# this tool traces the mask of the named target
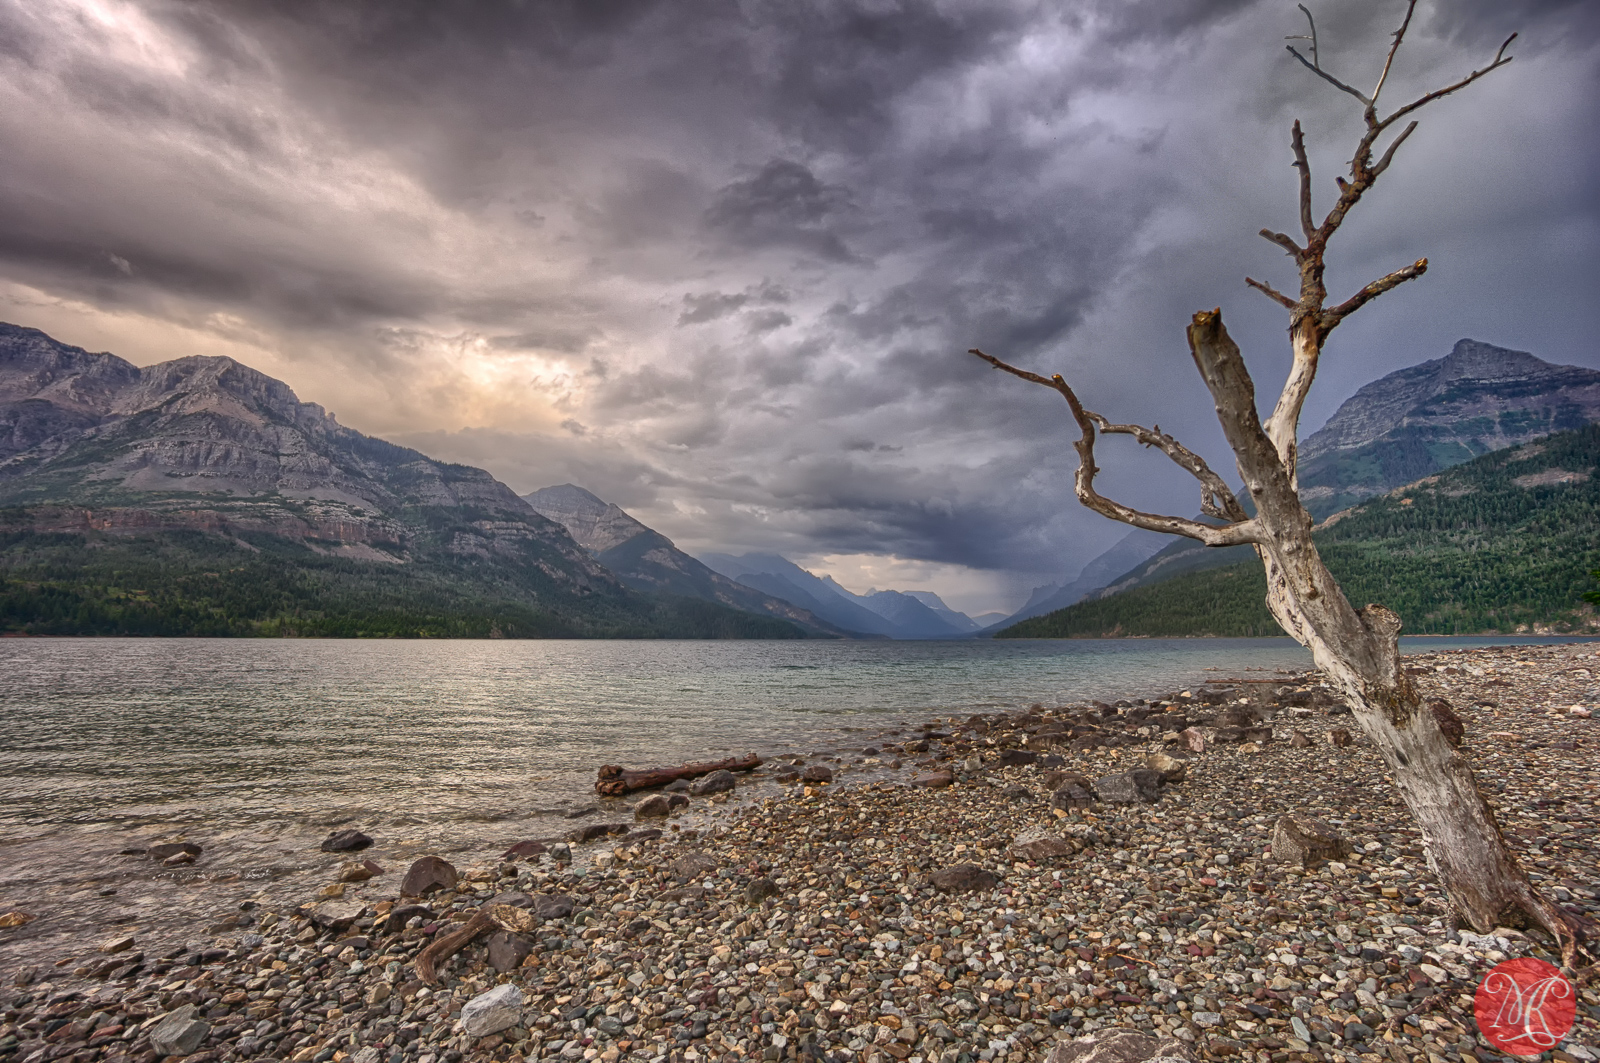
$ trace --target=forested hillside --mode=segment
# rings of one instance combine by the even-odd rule
[[[1538,627],[1564,631],[1588,629],[1595,611],[1581,599],[1600,558],[1600,425],[1593,424],[1481,457],[1334,516],[1317,533],[1318,547],[1354,605],[1379,602],[1399,612],[1408,633],[1459,634],[1486,632],[1508,633]],[[1254,561],[1186,575],[1021,622],[995,637],[1177,636],[1200,635],[1256,636],[1282,633],[1264,606],[1265,584],[1259,563]]]
[[[320,637],[591,637],[802,638],[796,625],[688,598],[595,593],[574,602],[534,565],[485,564],[481,559],[433,556],[402,565],[321,554],[306,543],[261,533],[228,537],[204,531],[167,530],[150,534],[48,533],[5,527],[7,513],[0,512],[0,633],[46,635],[279,636]]]

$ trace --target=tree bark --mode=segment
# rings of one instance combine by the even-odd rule
[[[1456,919],[1483,934],[1498,926],[1540,926],[1557,938],[1568,966],[1574,963],[1574,945],[1583,939],[1581,925],[1539,895],[1510,850],[1493,813],[1477,785],[1466,757],[1450,744],[1405,670],[1398,646],[1401,618],[1378,604],[1354,610],[1323,562],[1312,538],[1312,519],[1299,502],[1281,440],[1270,440],[1256,419],[1253,390],[1245,393],[1231,368],[1243,362],[1216,312],[1197,313],[1188,333],[1192,352],[1217,400],[1217,409],[1257,508],[1262,537],[1255,547],[1266,571],[1268,607],[1285,631],[1310,650],[1316,664],[1343,695],[1358,724],[1380,753],[1421,833],[1429,865],[1447,893]]]

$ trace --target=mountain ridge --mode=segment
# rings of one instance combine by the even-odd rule
[[[6,581],[10,629],[64,623],[61,602],[70,600],[105,620],[95,632],[196,633],[247,634],[288,629],[316,633],[471,633],[654,636],[690,632],[790,637],[800,634],[792,625],[637,595],[579,546],[561,525],[546,519],[485,470],[447,463],[342,426],[322,406],[301,402],[288,385],[229,358],[188,357],[141,368],[111,354],[95,354],[54,340],[40,330],[0,323],[0,578]],[[136,602],[110,583],[119,571],[138,572],[146,585]]]

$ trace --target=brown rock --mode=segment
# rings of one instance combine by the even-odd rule
[[[999,882],[999,877],[992,872],[973,864],[959,864],[934,872],[930,876],[930,881],[933,886],[939,889],[952,892],[964,892],[993,889]]]
[[[1330,743],[1337,748],[1345,748],[1352,744],[1353,738],[1350,732],[1343,728],[1335,728],[1328,732]]]
[[[0,929],[11,929],[25,925],[34,919],[34,915],[17,910],[0,913]]]
[[[834,772],[824,764],[810,764],[805,767],[801,774],[802,781],[809,783],[831,783],[834,779]]]
[[[1182,782],[1186,778],[1187,762],[1162,753],[1152,753],[1146,757],[1146,768],[1160,773],[1164,782],[1169,783]]]
[[[502,859],[507,860],[527,859],[547,853],[549,849],[542,843],[537,841],[529,840],[515,843],[503,854]]]
[[[369,880],[375,876],[382,873],[382,868],[374,861],[369,860],[359,863],[350,863],[342,866],[337,880],[341,883],[357,883]]]
[[[1292,734],[1290,741],[1291,748],[1308,748],[1313,744],[1311,739],[1304,732],[1296,729]]]
[[[357,851],[366,848],[373,844],[373,839],[358,830],[351,829],[329,833],[331,834],[320,846],[320,850],[328,852]]]
[[[1452,747],[1460,747],[1464,737],[1464,723],[1455,712],[1451,703],[1444,698],[1436,698],[1429,701],[1429,708],[1443,735]]]
[[[1309,868],[1324,860],[1339,859],[1349,854],[1351,848],[1350,843],[1329,824],[1309,816],[1291,813],[1280,817],[1276,823],[1271,844],[1273,859],[1277,862],[1298,864],[1304,868]]]
[[[1076,850],[1068,840],[1053,834],[1041,827],[1034,827],[1023,831],[1014,841],[1010,851],[1035,861],[1043,861],[1072,855]]]
[[[954,773],[947,769],[941,769],[919,776],[912,780],[912,786],[931,788],[945,788],[951,786],[955,781]]]
[[[533,897],[532,909],[540,918],[550,920],[564,918],[571,915],[576,906],[574,899],[566,894],[549,894]]]
[[[424,856],[415,861],[408,870],[401,884],[400,893],[405,896],[420,897],[439,890],[455,890],[459,883],[459,878],[454,866],[437,856]]]
[[[1180,732],[1179,736],[1191,752],[1199,753],[1205,751],[1206,743],[1203,735],[1196,727],[1190,727]]]
[[[319,926],[336,931],[348,929],[366,910],[366,906],[358,902],[349,902],[338,900],[327,900],[314,906],[310,914],[311,921]]]
[[[519,967],[532,950],[532,942],[522,935],[503,930],[499,930],[489,936],[487,940],[488,962],[497,972],[504,973]]]
[[[673,876],[683,879],[697,878],[717,869],[719,862],[713,857],[703,852],[693,852],[683,854],[670,862],[668,869]]]
[[[669,795],[657,793],[649,796],[640,801],[634,808],[635,821],[649,818],[667,817],[673,809]]]

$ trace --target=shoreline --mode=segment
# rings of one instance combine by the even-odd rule
[[[1369,793],[1376,757],[1361,743],[1335,752],[1324,737],[1340,721],[1273,682],[1235,691],[1279,712],[1260,751],[1217,743],[1185,760],[1188,778],[1165,787],[1158,803],[1051,811],[1043,781],[1049,770],[1081,770],[1091,778],[1142,763],[1151,751],[1183,751],[1108,718],[1098,730],[1126,745],[1045,746],[1062,767],[999,763],[1022,752],[1017,713],[948,720],[895,770],[860,752],[828,761],[837,781],[773,795],[764,783],[713,808],[717,821],[650,839],[580,848],[577,869],[561,871],[547,858],[508,867],[482,852],[448,902],[436,894],[394,934],[373,921],[392,912],[402,866],[320,902],[323,908],[240,911],[237,923],[180,945],[134,939],[125,950],[99,954],[93,941],[16,987],[12,962],[0,980],[0,1058],[142,1059],[160,1017],[191,1002],[209,1029],[191,1060],[269,1059],[454,1062],[452,1058],[707,1059],[935,1060],[1040,1058],[1057,1039],[1107,1024],[1173,1032],[1201,1052],[1270,1059],[1386,1059],[1389,1046],[1454,1059],[1502,1057],[1464,1046],[1470,1034],[1470,987],[1491,957],[1538,951],[1527,939],[1448,939],[1409,821],[1387,793],[1351,810],[1349,796]],[[1549,832],[1529,867],[1596,914],[1594,832],[1599,736],[1593,721],[1509,708],[1593,688],[1600,655],[1572,643],[1427,654],[1426,692],[1451,698],[1465,721],[1479,777],[1520,838],[1523,805],[1555,799],[1584,806],[1533,818]],[[423,946],[504,892],[572,897],[573,912],[541,921],[509,977],[526,997],[518,1024],[479,1040],[456,1031],[452,1012],[501,981],[481,940],[448,963],[440,990],[418,984],[412,964]],[[1265,817],[1303,808],[1327,816],[1357,843],[1362,856],[1303,873],[1264,861]],[[1000,878],[972,892],[933,885],[932,875],[971,862]],[[1013,842],[1031,826],[1068,840],[1067,854],[1013,853]],[[1580,1001],[1579,1042],[1594,1048],[1600,999]],[[908,789],[905,779],[951,767],[953,786]],[[1217,709],[1192,696],[1167,706],[1195,719]],[[778,892],[751,907],[745,891],[768,878]],[[1282,737],[1298,728],[1316,743],[1298,750]],[[1158,708],[1148,693],[1123,709]],[[342,928],[344,905],[365,910]]]

